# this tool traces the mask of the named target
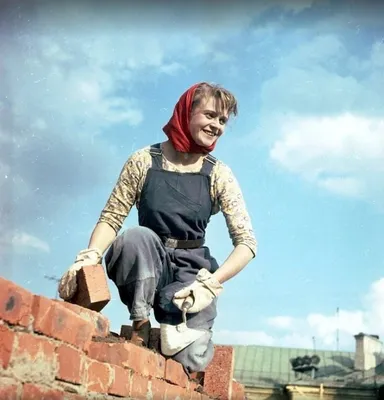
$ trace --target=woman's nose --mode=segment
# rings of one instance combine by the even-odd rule
[[[218,118],[214,118],[216,119],[212,120],[210,126],[216,130],[219,130],[221,126],[220,127],[220,122]]]

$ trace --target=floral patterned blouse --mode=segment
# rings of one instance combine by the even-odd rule
[[[230,168],[222,162],[218,160],[213,168],[211,175],[211,186],[210,190],[213,207],[212,215],[217,214],[220,210],[223,212],[230,237],[234,246],[241,244],[248,246],[255,257],[257,249],[257,242],[253,231],[251,222],[240,187]],[[129,158],[124,165],[117,182],[101,214],[98,222],[104,222],[109,225],[118,233],[122,226],[132,207],[139,204],[141,193],[148,169],[152,166],[152,159],[150,153],[150,145],[133,153]],[[184,172],[179,170],[163,156],[163,168],[169,171]],[[198,172],[201,166],[195,171],[188,172]]]

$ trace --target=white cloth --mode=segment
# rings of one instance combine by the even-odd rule
[[[194,342],[201,337],[206,334],[206,331],[193,329],[187,327],[186,323],[182,323],[176,326],[165,324],[160,324],[160,337],[161,351],[163,355],[168,356],[172,356],[185,348],[189,345]]]

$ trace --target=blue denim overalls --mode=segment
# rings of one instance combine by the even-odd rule
[[[108,276],[116,283],[122,302],[128,306],[131,320],[140,320],[148,318],[151,309],[153,308],[156,320],[160,323],[175,325],[182,322],[181,312],[172,302],[174,293],[193,282],[200,268],[205,268],[213,273],[218,267],[216,260],[211,256],[208,247],[204,246],[205,231],[212,213],[212,203],[210,193],[210,176],[217,159],[208,154],[199,173],[183,173],[167,171],[162,168],[162,154],[160,143],[150,147],[152,164],[147,173],[138,207],[139,227],[128,229],[117,237],[105,257]],[[202,371],[213,357],[212,328],[216,314],[216,298],[210,305],[198,313],[188,315],[188,327],[207,331],[205,335],[172,357],[183,364],[188,371]]]

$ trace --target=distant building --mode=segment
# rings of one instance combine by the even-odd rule
[[[246,387],[247,399],[268,400],[312,400],[316,399],[333,400],[351,399],[355,400],[374,399],[384,399],[384,355],[382,349],[382,344],[378,336],[361,333],[355,336],[356,352],[326,351],[317,351],[301,349],[260,346],[235,346],[235,363],[234,378]]]

